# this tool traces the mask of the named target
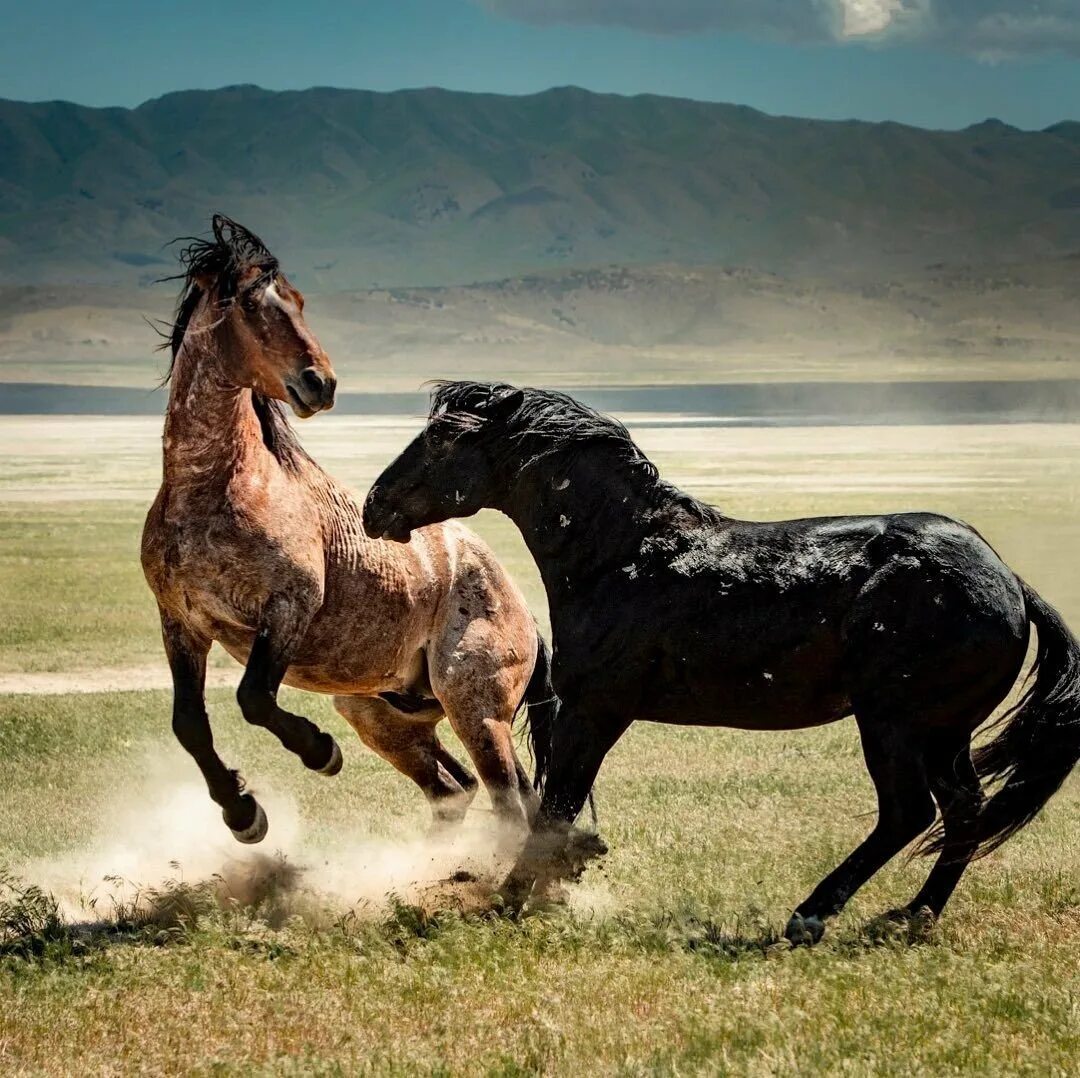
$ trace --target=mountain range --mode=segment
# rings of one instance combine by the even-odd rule
[[[991,120],[960,131],[927,131],[893,123],[833,122],[774,117],[743,107],[649,96],[619,97],[565,87],[522,98],[427,89],[385,93],[319,88],[289,93],[237,86],[170,94],[132,109],[0,101],[0,284],[138,288],[174,270],[170,239],[206,230],[211,212],[225,211],[264,236],[302,288],[321,292],[467,284],[574,267],[629,265],[741,266],[757,272],[857,281],[913,272],[935,263],[991,265],[1059,258],[1080,248],[1080,123],[1062,122],[1040,132],[1022,131]]]

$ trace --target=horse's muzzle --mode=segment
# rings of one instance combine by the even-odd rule
[[[301,371],[297,377],[285,379],[285,384],[289,399],[296,414],[305,419],[317,412],[332,408],[335,400],[337,380],[330,370],[322,371],[312,365]]]
[[[374,539],[384,539],[401,543],[408,543],[412,529],[401,515],[379,504],[378,491],[375,487],[369,494],[363,506],[362,517],[363,528],[368,537]]]

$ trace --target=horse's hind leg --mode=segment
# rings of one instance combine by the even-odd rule
[[[452,705],[447,707],[447,716],[455,733],[464,745],[490,797],[496,818],[514,832],[524,833],[527,829],[534,807],[532,800],[536,796],[526,778],[524,790],[521,779],[525,775],[514,750],[512,731],[513,709],[508,707],[503,714],[490,715],[484,708],[462,710]]]
[[[382,699],[338,695],[334,700],[335,707],[355,731],[363,743],[419,786],[431,805],[435,829],[444,830],[456,826],[463,818],[477,790],[477,780],[440,743],[433,722],[404,716]]]
[[[932,745],[927,754],[927,766],[931,788],[941,810],[943,835],[942,851],[923,887],[901,914],[909,915],[928,908],[935,918],[940,915],[970,861],[977,844],[970,838],[971,826],[983,803],[982,789],[970,755],[970,736],[965,733],[942,739]]]
[[[477,773],[489,795],[497,820],[513,834],[525,833],[536,808],[537,796],[528,781],[515,752],[512,729],[515,713],[528,681],[528,671],[524,662],[507,662],[497,642],[494,646],[480,641],[471,641],[468,647],[460,643],[459,657],[447,663],[441,654],[436,655],[432,675],[433,688],[455,733],[464,746]]]
[[[890,720],[870,717],[857,711],[865,761],[878,796],[878,820],[870,835],[832,872],[828,875],[798,907],[784,933],[792,943],[814,943],[823,935],[825,919],[838,913],[857,890],[905,846],[930,826],[935,814],[923,757],[922,739],[910,729]]]
[[[530,825],[534,822],[539,811],[540,805],[540,797],[533,783],[528,776],[520,762],[516,760],[516,769],[519,793],[523,802]]]
[[[467,808],[478,788],[478,781],[471,771],[443,746],[434,727],[432,727],[432,735],[435,741],[436,756],[439,763],[449,775],[468,795]]]

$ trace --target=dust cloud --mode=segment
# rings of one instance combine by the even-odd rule
[[[475,912],[489,908],[523,838],[498,832],[489,813],[474,811],[452,837],[404,836],[397,840],[343,835],[334,837],[307,825],[291,798],[260,791],[259,797],[273,823],[269,837],[256,848],[235,843],[202,784],[147,782],[88,808],[99,822],[94,839],[81,848],[19,866],[18,876],[52,893],[69,923],[84,924],[113,920],[122,912],[153,917],[155,905],[180,888],[209,890],[224,907],[266,906],[276,923],[297,915],[309,921],[344,914],[380,916],[394,900],[425,908]],[[590,892],[585,905],[594,905],[597,897]]]

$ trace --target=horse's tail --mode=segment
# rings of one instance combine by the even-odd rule
[[[974,753],[974,763],[980,779],[1001,783],[973,821],[976,857],[986,856],[1031,821],[1059,788],[1080,760],[1080,645],[1054,609],[1021,581],[1028,619],[1038,632],[1036,657],[1028,677],[1029,684],[1019,702],[998,721],[998,735]],[[940,849],[943,840],[938,836],[932,844]]]
[[[551,652],[542,635],[537,632],[538,648],[533,672],[525,691],[523,702],[527,707],[527,737],[535,765],[534,786],[541,793],[550,767],[553,735],[560,702],[551,683]]]

